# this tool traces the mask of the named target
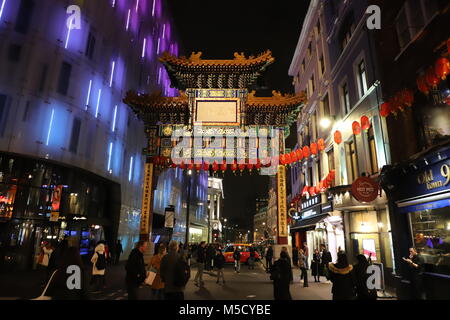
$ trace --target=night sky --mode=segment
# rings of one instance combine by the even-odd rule
[[[167,0],[170,8],[180,40],[181,55],[189,56],[193,52],[203,51],[202,59],[233,59],[233,52],[244,52],[246,56],[256,55],[270,49],[276,61],[271,65],[258,83],[260,87],[257,94],[264,95],[272,90],[278,90],[284,93],[293,93],[292,78],[288,76],[288,71],[300,34],[304,18],[310,1],[306,0],[273,1],[233,0],[222,1],[200,0]],[[227,172],[224,182],[225,208],[224,216],[234,223],[243,228],[251,228],[255,207],[255,197],[267,197],[269,179],[265,176],[251,175],[245,172],[242,177],[238,173],[235,177],[231,172]]]

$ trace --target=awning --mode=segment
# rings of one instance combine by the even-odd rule
[[[309,218],[300,220],[295,226],[290,228],[290,230],[293,230],[305,228],[309,227],[314,226],[319,222],[328,217],[330,215],[327,213],[323,214],[322,214]]]

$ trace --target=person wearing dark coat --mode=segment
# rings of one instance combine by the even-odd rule
[[[238,273],[240,273],[240,268],[241,256],[241,252],[239,247],[235,247],[235,252],[234,250],[233,256],[235,263],[235,271]]]
[[[203,278],[203,273],[206,260],[206,251],[205,246],[206,248],[206,242],[202,241],[199,246],[197,250],[197,259],[196,257],[197,263],[197,271],[196,275],[194,279],[194,284],[197,286],[203,286],[204,283]]]
[[[297,247],[293,247],[292,256],[293,265],[296,266],[298,266],[298,261],[299,257],[298,253],[298,249]]]
[[[47,289],[45,295],[52,297],[52,300],[89,300],[89,289],[88,291],[89,284],[86,273],[79,251],[78,247],[67,247],[62,254],[56,269]],[[79,270],[80,271],[79,275],[81,276],[79,282],[74,278]],[[70,284],[74,287],[69,287],[68,284]],[[76,265],[79,269],[74,268]]]
[[[282,247],[282,252],[283,250],[286,254],[290,269],[291,270],[290,275],[290,281],[293,282],[293,277],[292,264],[290,255],[289,255],[287,247]]]
[[[255,253],[256,251],[254,247],[252,245],[249,249],[250,254],[249,252],[248,267],[249,269],[254,270],[256,254]]]
[[[224,256],[221,250],[217,250],[217,253],[214,258],[214,266],[217,270],[217,279],[216,283],[219,284],[220,279],[222,278],[223,285],[224,283],[225,285],[224,275],[223,271],[224,265],[226,261]]]
[[[176,283],[176,279],[179,275],[176,267],[177,263],[181,260],[185,260],[184,257],[180,256],[178,251],[179,249],[177,241],[173,240],[169,242],[168,254],[163,257],[161,261],[160,272],[162,281],[164,282],[164,288],[165,300],[184,300],[184,294],[185,286],[178,286]],[[200,264],[198,264],[204,266],[204,263]]]
[[[332,262],[332,258],[331,253],[327,250],[325,245],[323,244],[321,244],[321,251],[322,249],[321,256],[321,270],[324,276],[329,280],[329,269],[328,267],[331,262]]]
[[[314,277],[315,282],[320,282],[320,276],[323,275],[323,271],[322,273],[320,269],[321,263],[321,258],[320,253],[318,249],[317,249],[314,251],[313,258],[311,265],[312,274]]]
[[[369,263],[364,255],[360,254],[356,257],[358,262],[354,267],[353,271],[354,275],[356,290],[357,300],[377,300],[377,294],[376,290],[370,290],[367,286],[367,282],[369,275],[367,272],[367,268],[369,267]]]
[[[117,240],[117,242],[114,249],[114,263],[115,265],[119,264],[120,258],[120,256],[123,252],[123,247],[120,240]]]
[[[206,269],[207,271],[211,271],[213,268],[213,263],[216,252],[216,250],[212,244],[209,244],[206,250]]]
[[[141,284],[146,280],[147,272],[145,266],[143,253],[144,253],[147,247],[147,241],[139,241],[136,246],[131,252],[128,259],[126,266],[126,282],[129,300],[138,300],[138,289]]]
[[[409,248],[409,258],[402,258],[408,265],[409,270],[413,296],[412,299],[417,300],[424,300],[425,298],[424,290],[423,285],[423,280],[424,262],[422,257],[420,256],[415,248]]]
[[[329,263],[329,277],[333,284],[332,289],[333,300],[351,300],[355,299],[355,292],[354,288],[355,286],[353,270],[353,266],[348,263],[347,257],[345,253],[338,254],[337,264]]]
[[[286,252],[282,251],[280,254],[280,258],[274,263],[270,271],[271,275],[271,280],[273,280],[274,292],[274,300],[292,300],[290,292],[290,281],[291,283],[290,276],[292,271],[290,265],[289,258]]]

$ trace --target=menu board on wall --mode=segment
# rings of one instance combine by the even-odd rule
[[[149,227],[151,210],[152,190],[153,164],[151,163],[146,163],[145,166],[144,177],[144,181],[142,206],[141,215],[140,230],[140,234],[149,234]]]
[[[278,205],[278,237],[288,237],[287,222],[287,216],[286,193],[286,170],[285,166],[280,165],[278,166],[277,183]]]

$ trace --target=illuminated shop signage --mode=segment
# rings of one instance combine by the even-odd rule
[[[433,175],[433,170],[429,169],[421,173],[417,177],[417,182],[422,185],[426,185],[427,190],[432,190],[438,188],[443,187],[448,185],[450,181],[450,166],[447,164],[443,164],[438,171],[437,170],[438,175]]]

